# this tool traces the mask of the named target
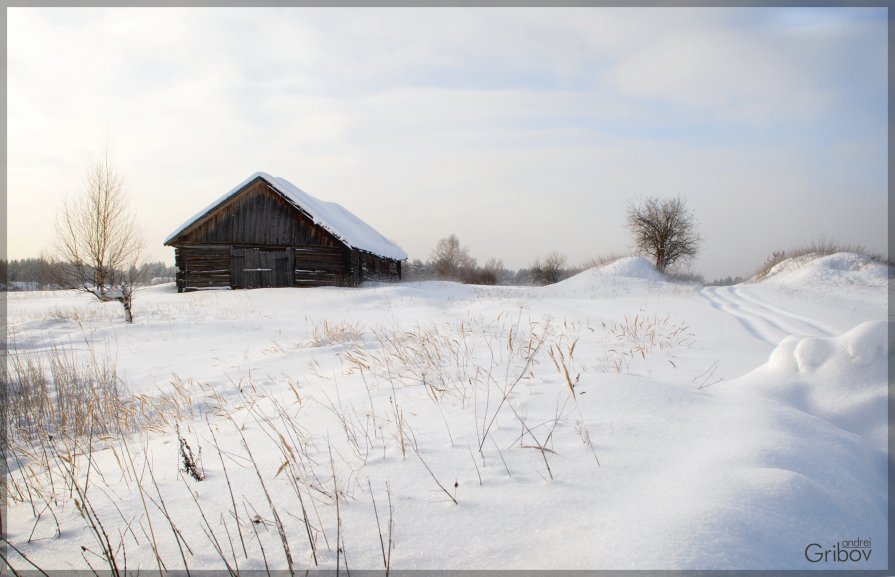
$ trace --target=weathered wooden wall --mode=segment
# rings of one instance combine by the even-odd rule
[[[285,200],[264,181],[259,179],[252,183],[242,192],[236,195],[223,205],[212,211],[177,240],[183,244],[200,244],[219,243],[252,246],[321,246],[337,248],[343,244],[330,233],[316,224],[306,215]]]
[[[344,248],[302,247],[251,247],[223,245],[175,246],[175,263],[178,269],[176,279],[179,291],[218,287],[245,288],[336,286],[355,286],[364,281],[397,282],[401,277],[401,262]]]
[[[231,285],[231,269],[230,246],[205,245],[203,246],[175,247],[175,263],[178,269],[176,278],[178,289],[182,291],[191,288],[227,287]]]
[[[400,261],[389,259],[367,253],[359,253],[359,267],[358,282],[369,280],[370,281],[393,282],[401,279]]]
[[[306,246],[294,248],[294,286],[353,286],[357,284],[350,279],[349,252],[344,246],[339,248],[330,248]]]
[[[264,288],[293,286],[293,252],[290,248],[231,247],[231,287],[236,288]]]

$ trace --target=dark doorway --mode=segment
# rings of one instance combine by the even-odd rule
[[[231,252],[232,280],[231,285],[235,288],[256,288],[289,287],[293,286],[292,272],[292,251],[288,249],[234,248]]]

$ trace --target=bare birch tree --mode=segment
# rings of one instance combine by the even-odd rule
[[[476,259],[471,256],[467,248],[462,246],[455,235],[451,234],[450,236],[439,240],[430,257],[430,262],[437,276],[442,279],[453,280],[463,280],[464,274],[476,266]]]
[[[66,201],[61,211],[57,214],[55,248],[60,285],[92,294],[101,302],[118,301],[123,305],[126,322],[133,322],[132,300],[135,287],[140,275],[139,265],[145,241],[135,215],[129,208],[128,199],[123,190],[123,181],[111,161],[107,149],[100,158],[88,170],[86,188],[81,195]]]
[[[663,272],[669,266],[680,260],[692,259],[697,253],[701,239],[696,229],[697,222],[680,197],[665,200],[649,197],[639,206],[629,205],[627,219],[628,228],[632,234],[636,250],[653,258],[658,271]]]

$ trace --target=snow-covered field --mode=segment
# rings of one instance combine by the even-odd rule
[[[9,462],[8,530],[12,545],[43,569],[108,568],[111,556],[119,569],[288,569],[535,569],[879,569],[887,567],[887,270],[856,255],[839,254],[799,263],[783,262],[763,282],[709,288],[669,283],[640,258],[624,259],[545,288],[469,286],[437,282],[367,286],[357,289],[268,289],[177,294],[172,284],[146,288],[135,299],[135,323],[126,326],[117,307],[70,293],[10,293],[7,301],[13,357],[50,375],[53,359],[112,369],[128,391],[112,411],[136,431],[94,433],[93,449],[59,430],[33,447],[21,446]],[[185,472],[178,431],[198,462],[205,479],[197,482]],[[29,563],[10,550],[12,565],[27,570]]]

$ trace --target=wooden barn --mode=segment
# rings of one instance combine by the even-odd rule
[[[165,240],[164,245],[175,247],[176,283],[179,292],[208,288],[239,288],[329,286],[355,286],[366,280],[385,281],[400,281],[402,261],[408,258],[403,250],[340,205],[315,198],[284,179],[260,172],[253,175],[183,224]]]

